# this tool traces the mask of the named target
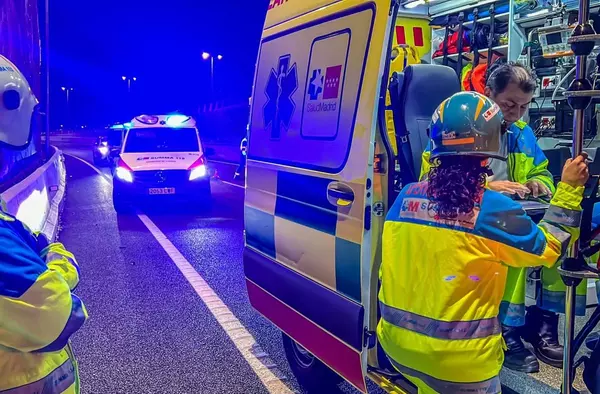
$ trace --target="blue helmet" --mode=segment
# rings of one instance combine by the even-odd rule
[[[453,155],[476,156],[484,158],[494,158],[504,160],[508,158],[501,148],[501,136],[504,125],[503,116],[498,105],[485,96],[478,92],[458,92],[441,103],[432,116],[430,127],[431,151],[431,158]]]

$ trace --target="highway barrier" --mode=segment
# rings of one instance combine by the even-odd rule
[[[7,211],[35,231],[41,231],[51,240],[55,240],[58,234],[58,222],[60,210],[65,195],[66,183],[66,173],[62,151],[52,146],[53,153],[49,160],[37,169],[22,181],[1,193],[2,200],[6,205]]]

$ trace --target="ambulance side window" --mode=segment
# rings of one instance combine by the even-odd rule
[[[323,20],[319,20],[265,39],[261,45],[256,77],[251,118],[249,153],[250,159],[334,173],[343,169],[350,153],[352,137],[355,128],[358,100],[360,95],[374,13],[372,5],[368,4]]]

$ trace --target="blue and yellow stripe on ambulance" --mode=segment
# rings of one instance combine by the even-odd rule
[[[251,247],[267,255],[288,267],[335,291],[339,292],[357,303],[361,303],[361,243],[363,231],[364,186],[350,182],[343,182],[354,190],[355,196],[354,202],[338,200],[335,207],[327,198],[327,189],[333,179],[303,174],[291,168],[281,171],[256,163],[248,164],[245,212],[246,243]]]

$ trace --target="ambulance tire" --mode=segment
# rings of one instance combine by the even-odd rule
[[[123,215],[128,214],[132,212],[132,208],[130,204],[125,201],[121,198],[117,196],[113,196],[113,205],[114,209],[118,215]]]
[[[299,384],[306,393],[311,394],[320,394],[341,392],[338,385],[343,382],[342,378],[305,349],[284,333],[282,333],[283,345],[287,360]]]

